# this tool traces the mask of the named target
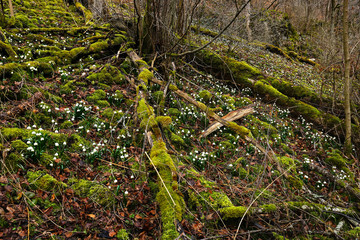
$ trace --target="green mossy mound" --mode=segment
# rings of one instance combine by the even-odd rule
[[[248,79],[262,79],[263,77],[260,71],[256,68],[251,66],[247,63],[243,61],[237,61],[234,59],[225,56],[223,57],[217,54],[211,52],[207,50],[202,50],[196,53],[196,57],[203,61],[207,66],[211,67],[209,71],[219,77],[224,77],[230,79],[233,77],[236,83],[246,87],[252,86],[252,81]]]
[[[99,183],[92,181],[81,179],[80,180],[72,178],[73,179],[69,179],[68,184],[75,192],[77,194],[82,197],[87,197],[95,202],[99,204],[107,207],[111,207],[115,202],[115,195],[105,186]]]
[[[30,186],[34,186],[35,189],[39,189],[45,191],[57,192],[65,189],[67,186],[66,184],[62,182],[57,180],[53,177],[45,172],[40,170],[35,172],[29,171],[28,171],[27,175],[27,179],[30,185]]]
[[[111,64],[106,64],[102,70],[98,73],[94,73],[88,76],[87,79],[93,84],[99,82],[99,83],[103,83],[108,85],[115,84],[122,84],[124,80],[124,76],[116,67],[109,65]]]

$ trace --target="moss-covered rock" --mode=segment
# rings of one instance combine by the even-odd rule
[[[35,172],[31,171],[27,171],[27,179],[30,185],[34,187],[35,189],[39,189],[45,191],[49,191],[56,192],[62,190],[64,190],[67,186],[66,184],[62,182],[57,180],[53,177],[45,172],[40,170]]]
[[[325,160],[325,162],[332,166],[336,166],[339,169],[346,169],[346,166],[348,162],[345,158],[342,157],[340,152],[337,150],[333,150],[332,152],[328,154],[328,156]]]
[[[212,95],[209,91],[205,90],[203,90],[199,92],[199,97],[202,99],[200,100],[206,103],[209,102],[212,97]]]
[[[116,67],[109,65],[111,64],[106,64],[103,68],[99,73],[93,73],[87,77],[88,80],[93,83],[97,83],[96,82],[105,84],[109,85],[116,84],[122,84],[124,81],[124,76]]]
[[[77,194],[82,197],[87,197],[95,202],[104,206],[108,206],[109,207],[115,203],[115,197],[113,193],[105,186],[99,183],[92,181],[81,179],[80,180],[72,178],[73,179],[69,179],[68,184],[75,192]]]
[[[67,120],[63,122],[60,126],[61,129],[67,129],[72,127],[73,125],[72,121]]]
[[[28,145],[21,140],[15,140],[11,142],[11,147],[16,150],[18,151],[22,151],[28,148]]]
[[[99,90],[95,90],[95,92],[91,95],[87,97],[87,100],[90,102],[97,102],[99,100],[105,100],[106,98],[106,92],[104,90],[98,89]]]
[[[244,216],[246,212],[247,208],[242,206],[229,206],[231,207],[227,207],[219,209],[220,214],[225,218],[223,219],[236,218],[240,218]]]

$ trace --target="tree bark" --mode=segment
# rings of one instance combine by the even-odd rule
[[[345,142],[344,147],[346,154],[350,154],[352,149],[351,138],[351,120],[350,97],[350,59],[348,39],[348,0],[344,0],[343,5],[343,40],[344,62],[345,67],[344,72],[344,94],[345,100],[344,104],[345,112]]]
[[[146,3],[143,28],[143,35],[139,36],[142,44],[140,47],[141,51],[146,54],[153,53],[156,51],[164,52],[173,44],[176,34],[180,35],[184,34],[187,27],[188,22],[188,18],[186,14],[186,7],[188,4],[188,0],[147,0]]]

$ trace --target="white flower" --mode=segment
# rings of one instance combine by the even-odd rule
[[[39,140],[44,141],[44,138],[43,137]]]
[[[63,141],[63,145],[66,145],[68,143],[64,142]]]
[[[26,128],[29,130],[32,128],[29,126]]]
[[[34,146],[37,146],[39,144],[36,142],[35,141]]]
[[[134,177],[132,174],[130,178],[133,179]]]
[[[59,146],[59,143],[56,142],[55,145],[56,147]]]
[[[52,167],[53,167],[53,163],[48,164]]]
[[[115,178],[114,183],[117,183],[119,181],[116,179]]]
[[[126,195],[128,195],[128,191],[127,190],[123,193]]]

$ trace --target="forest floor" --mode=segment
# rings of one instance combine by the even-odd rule
[[[112,27],[109,23],[101,24],[91,21],[91,13],[80,6],[66,6],[63,1],[26,1],[14,0],[15,19],[8,19],[8,25],[0,30],[1,76],[0,93],[1,101],[0,116],[1,122],[0,239],[174,239],[179,236],[183,239],[353,239],[360,236],[360,172],[358,156],[356,150],[350,158],[342,154],[342,142],[332,129],[321,129],[313,115],[303,116],[295,108],[269,97],[273,92],[260,91],[258,87],[234,84],[234,79],[226,82],[202,65],[208,64],[207,59],[195,58],[195,62],[174,61],[175,71],[164,72],[141,61],[132,61],[131,55],[134,42],[127,33]],[[290,87],[306,86],[309,92],[317,95],[322,77],[314,65],[289,59],[268,51],[264,44],[250,44],[240,40],[233,53],[234,61],[244,61],[272,82],[286,80]],[[252,113],[233,121],[251,131],[244,135],[225,125],[205,137],[200,136],[216,121],[209,112],[223,117],[232,112],[251,107]],[[211,46],[212,51],[225,56],[226,38]],[[178,94],[178,90],[208,107],[206,111],[195,106]],[[206,34],[199,35],[193,34],[194,42],[201,43],[210,39]],[[172,82],[168,87],[153,83],[152,79]],[[331,89],[324,88],[322,93],[331,95]],[[149,132],[159,137],[152,142]],[[298,99],[306,101],[310,106],[311,98]],[[249,137],[267,151],[262,151]],[[325,111],[317,102],[314,106]]]

